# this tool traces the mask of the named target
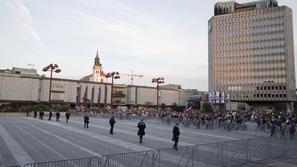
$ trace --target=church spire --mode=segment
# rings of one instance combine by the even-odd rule
[[[100,60],[98,54],[98,50],[97,48],[97,53],[96,54],[94,66],[101,66]]]

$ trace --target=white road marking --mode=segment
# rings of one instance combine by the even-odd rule
[[[28,163],[34,162],[33,161],[33,160],[23,148],[12,136],[8,133],[2,125],[0,125],[0,133],[2,137],[8,148],[14,157],[18,164],[22,166]]]

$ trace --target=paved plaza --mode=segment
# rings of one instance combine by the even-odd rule
[[[172,125],[164,124],[159,120],[146,120],[146,134],[144,138],[144,143],[140,144],[137,134],[137,122],[140,120],[117,120],[113,135],[109,134],[109,120],[100,118],[90,118],[90,123],[89,128],[83,128],[83,118],[78,116],[72,116],[68,124],[63,116],[58,123],[54,120],[48,121],[46,116],[44,120],[35,119],[30,117],[7,117],[1,116],[0,121],[0,166],[21,165],[32,162],[39,162],[88,157],[100,157],[103,155],[107,155],[128,152],[133,152],[160,149],[161,148],[168,148],[172,149],[173,144],[171,140],[172,134]],[[266,134],[250,131],[227,132],[222,130],[200,130],[193,128],[186,128],[180,127],[181,134],[179,147],[200,144],[215,143],[217,142],[244,139],[268,135]],[[276,161],[288,166],[296,164],[294,161]],[[171,154],[174,157],[175,152],[181,152],[182,148],[178,151],[168,151],[166,156],[170,157]],[[271,161],[263,162],[271,165]],[[166,159],[170,162],[170,158]]]

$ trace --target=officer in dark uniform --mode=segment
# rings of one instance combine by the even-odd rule
[[[37,111],[32,112],[34,113],[34,118],[38,117],[37,116]]]
[[[44,112],[45,111],[40,111],[40,119],[43,120]]]
[[[88,128],[89,121],[89,117],[86,113],[84,116],[84,128]]]
[[[49,117],[48,120],[51,121],[52,115],[52,110],[50,109],[49,113]]]
[[[142,143],[143,136],[145,135],[145,131],[144,131],[146,127],[145,123],[144,122],[142,118],[141,120],[138,124],[138,126],[137,126],[139,130],[138,131],[138,135],[140,140],[139,143]]]
[[[70,117],[70,112],[68,110],[65,114],[66,118],[66,122],[67,124]]]
[[[177,146],[179,139],[180,131],[179,130],[178,123],[176,123],[176,124],[173,128],[173,138],[172,139],[174,142],[173,148],[176,150],[178,150]]]
[[[110,127],[111,127],[110,130],[110,134],[114,134],[113,133],[114,124],[116,123],[114,116],[112,116],[109,121]]]
[[[60,115],[59,111],[56,111],[56,121],[59,121]]]

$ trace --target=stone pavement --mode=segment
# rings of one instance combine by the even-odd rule
[[[297,156],[287,156],[285,157],[277,158],[266,160],[258,161],[251,164],[250,165],[250,166],[257,167],[297,167]]]
[[[31,118],[9,116],[11,117],[0,116],[0,166],[6,166],[19,164],[23,165],[29,162],[39,162],[88,157],[101,157],[105,155],[158,149],[162,148],[172,148],[173,144],[171,140],[172,134],[172,125],[163,124],[155,120],[150,120],[146,121],[147,127],[144,139],[144,143],[139,144],[137,135],[137,124],[138,120],[116,120],[117,122],[114,131],[114,136],[109,134],[109,119],[90,118],[90,128],[83,128],[83,117],[71,116],[68,125],[63,114],[59,122],[54,121],[42,120]],[[257,136],[263,136],[263,134],[251,131],[239,132],[228,132],[220,130],[200,130],[193,128],[188,128],[180,127],[181,134],[179,146],[186,146],[200,144],[216,143],[216,142],[245,139]],[[275,160],[259,161],[251,165],[263,165],[290,166],[291,159],[273,159]],[[162,155],[168,164],[178,162],[178,159],[182,153],[181,150],[174,152],[171,150],[163,151]],[[215,166],[213,161],[219,161],[216,154],[211,161],[204,159],[199,163],[203,166]],[[229,152],[231,151],[235,153],[234,156],[242,156],[241,152],[237,153],[243,147],[238,143],[233,145]],[[212,147],[206,148],[206,147],[201,150],[206,159],[208,155],[213,156]],[[260,152],[252,157],[264,156],[260,147]]]

